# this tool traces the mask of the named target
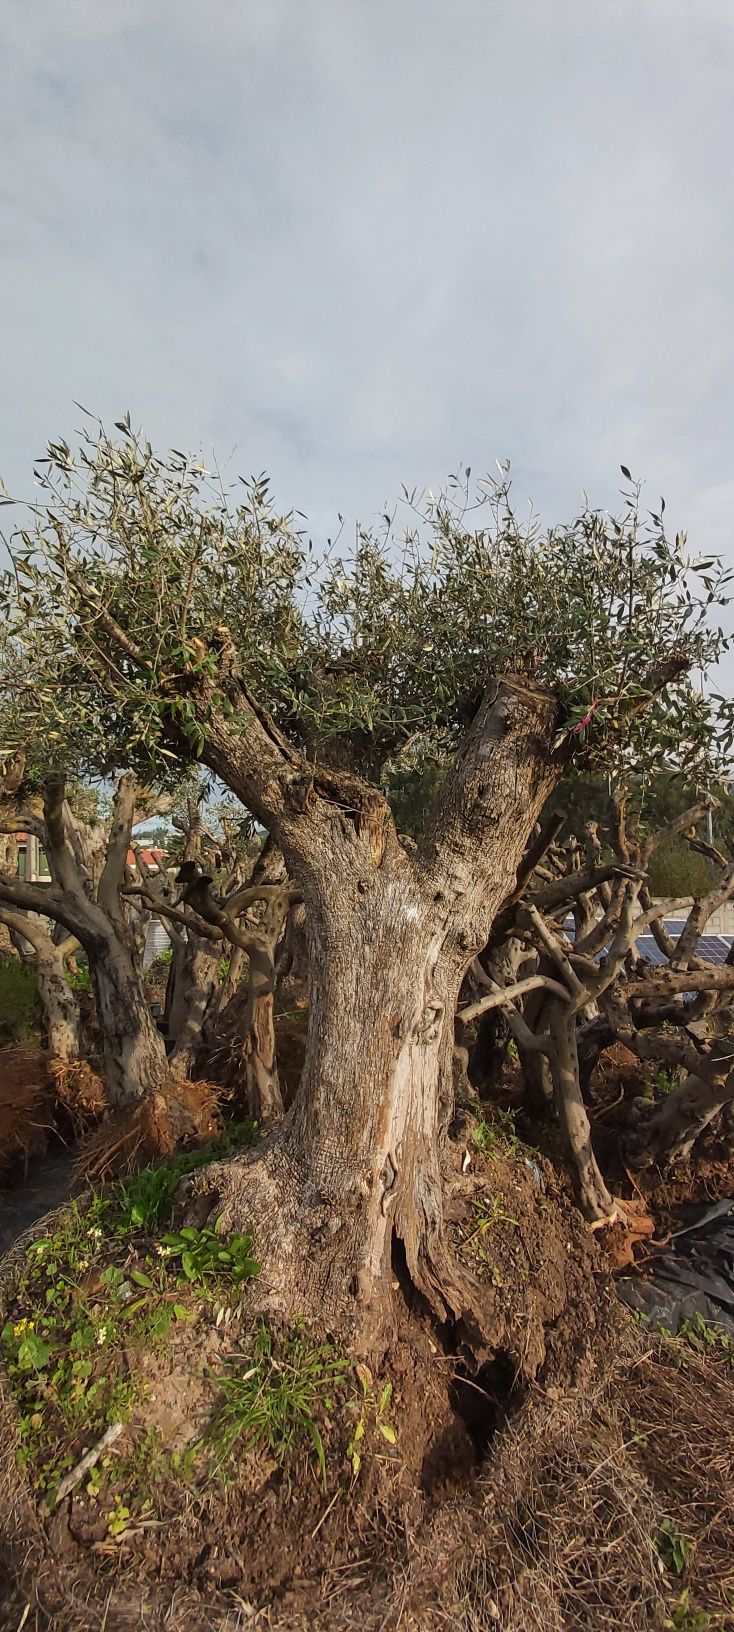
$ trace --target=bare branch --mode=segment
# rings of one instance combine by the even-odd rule
[[[663,827],[646,839],[641,848],[641,863],[646,866],[657,849],[668,840],[692,829],[709,811],[717,807],[718,801],[712,798],[700,801],[675,817]]]
[[[685,839],[690,849],[703,855],[723,869],[728,866],[729,858],[715,846],[701,839],[688,834]]]
[[[12,907],[16,907],[45,916],[57,917],[61,899],[53,884],[44,884],[25,881],[13,876],[0,874],[0,900]]]
[[[466,1007],[457,1011],[457,1018],[465,1024],[482,1014],[494,1008],[508,1005],[533,990],[543,988],[567,1003],[571,1000],[569,990],[549,976],[538,974],[523,979],[508,987],[499,987],[485,997]]]
[[[61,777],[51,777],[46,781],[44,793],[45,841],[47,854],[54,881],[76,903],[85,903],[87,899],[83,887],[83,881],[69,837],[65,817],[65,784]]]
[[[734,968],[722,966],[697,969],[677,970],[659,967],[642,978],[626,981],[623,986],[624,994],[629,998],[653,998],[675,993],[690,991],[702,992],[707,991],[734,991]]]
[[[208,923],[197,915],[189,911],[184,912],[155,895],[142,885],[126,887],[122,893],[125,898],[140,898],[156,916],[163,918],[175,925],[179,925],[209,940],[218,941],[224,939],[224,931],[216,925]]]
[[[578,998],[585,996],[585,989],[572,966],[559,936],[553,933],[534,904],[530,903],[523,907],[522,916],[527,918],[543,948],[562,975],[566,983],[566,1002],[573,996]]]
[[[619,877],[640,881],[646,877],[645,871],[617,861],[585,868],[556,881],[543,885],[537,890],[533,892],[529,902],[544,911],[550,910],[580,895],[596,890],[601,884]]]
[[[676,968],[684,966],[694,953],[698,941],[709,919],[715,911],[729,899],[734,891],[734,863],[730,863],[726,868],[722,877],[701,901],[695,903],[676,945],[674,955],[671,961]]]

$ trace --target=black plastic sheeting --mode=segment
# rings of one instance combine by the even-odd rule
[[[671,1237],[669,1243],[657,1253],[644,1278],[626,1276],[617,1282],[618,1293],[627,1306],[643,1315],[656,1327],[663,1327],[675,1335],[682,1325],[701,1317],[709,1326],[734,1334],[734,1198],[687,1211],[687,1220]]]

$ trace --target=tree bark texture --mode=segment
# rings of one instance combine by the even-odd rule
[[[174,1042],[168,1059],[171,1069],[182,1075],[193,1075],[202,1039],[202,1030],[210,1006],[218,989],[218,980],[221,951],[218,945],[187,931],[186,939],[176,937],[172,967],[175,971],[172,999],[168,1019],[168,1038]]]
[[[93,938],[88,950],[102,1038],[104,1075],[106,1079],[110,1106],[113,1110],[135,1105],[149,1094],[160,1091],[167,1075],[168,1065],[164,1042],[157,1029],[151,1014],[144,983],[131,953],[119,936],[110,934]]]
[[[0,920],[25,948],[32,948],[45,1041],[50,1060],[68,1064],[78,1059],[81,1051],[81,1020],[78,1001],[66,977],[66,957],[70,948],[77,945],[76,939],[67,937],[61,944],[54,941],[48,921],[36,916],[13,912],[0,907]]]
[[[372,789],[357,810],[352,792],[348,810],[322,796],[305,800],[302,821],[284,824],[278,838],[305,900],[310,950],[309,1038],[301,1088],[291,1113],[259,1151],[203,1171],[189,1187],[221,1213],[224,1228],[249,1221],[254,1226],[265,1279],[277,1306],[324,1317],[342,1313],[352,1299],[363,1320],[389,1290],[391,1261],[396,1246],[413,1283],[441,1319],[459,1316],[471,1299],[466,1282],[447,1250],[443,1217],[442,1156],[453,1107],[452,1070],[455,1013],[463,974],[487,940],[493,918],[513,889],[528,835],[561,772],[549,748],[558,721],[555,699],[522,681],[490,688],[441,795],[420,855],[409,856],[398,841],[385,804]]]

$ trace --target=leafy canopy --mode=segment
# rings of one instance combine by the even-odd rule
[[[711,614],[728,603],[730,576],[715,559],[690,560],[684,534],[668,540],[662,512],[642,513],[639,486],[627,480],[619,518],[587,506],[567,524],[544,530],[533,513],[522,523],[512,509],[508,466],[470,491],[470,471],[451,478],[446,492],[421,498],[404,490],[400,508],[373,533],[359,529],[350,551],[337,539],[317,554],[295,515],[277,511],[265,476],[226,488],[218,472],[175,450],[159,456],[126,418],[112,438],[96,421],[82,433],[76,453],[64,442],[51,443],[35,474],[42,494],[7,542],[13,561],[1,584],[3,745],[36,744],[36,752],[90,774],[133,764],[160,776],[181,755],[194,761],[205,749],[207,722],[217,714],[242,731],[232,674],[243,694],[257,699],[301,753],[378,778],[403,755],[439,756],[455,748],[491,674],[522,669],[558,692],[565,710],[564,734],[591,762],[603,760],[613,735],[616,760],[683,767],[689,777],[727,759],[734,737],[734,708],[720,698],[707,705],[687,676],[716,662],[728,641]]]

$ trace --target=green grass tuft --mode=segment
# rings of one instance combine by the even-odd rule
[[[214,1454],[214,1470],[222,1472],[238,1444],[270,1451],[281,1464],[300,1443],[310,1442],[326,1489],[326,1457],[318,1419],[333,1410],[335,1397],[352,1375],[353,1366],[328,1343],[313,1343],[305,1332],[295,1331],[278,1341],[262,1321],[258,1323],[254,1332],[249,1355],[218,1378],[223,1400],[209,1434]]]
[[[40,1042],[41,1032],[41,1019],[36,977],[33,969],[12,958],[0,958],[0,1040],[26,1046]]]

